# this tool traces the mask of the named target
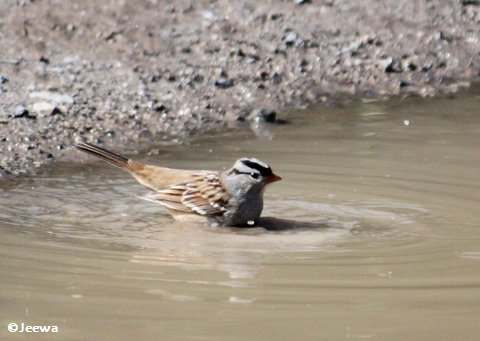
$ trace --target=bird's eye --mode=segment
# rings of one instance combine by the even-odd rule
[[[259,178],[259,174],[257,173],[250,173],[250,176],[255,179],[258,179]]]

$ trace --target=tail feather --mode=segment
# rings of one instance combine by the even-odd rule
[[[120,155],[105,149],[89,143],[79,143],[74,146],[80,150],[100,158],[110,163],[115,166],[122,168],[128,168],[128,163],[129,159]]]

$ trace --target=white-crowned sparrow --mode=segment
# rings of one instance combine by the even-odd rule
[[[266,185],[282,179],[275,175],[267,164],[254,158],[242,158],[236,161],[232,168],[222,172],[199,170],[180,170],[144,164],[124,157],[100,147],[87,143],[81,143],[76,145],[79,150],[89,153],[127,171],[140,183],[154,191],[150,198],[167,208],[174,218],[178,220],[189,220],[202,217],[210,222],[228,226],[248,226],[255,225],[263,210],[263,193]]]

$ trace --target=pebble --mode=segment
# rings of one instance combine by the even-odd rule
[[[287,32],[283,39],[286,45],[288,46],[292,46],[297,43],[299,39],[298,34],[292,31],[288,31],[290,32]]]
[[[55,105],[49,102],[37,102],[32,105],[32,110],[37,113],[50,113],[56,108]]]
[[[464,6],[480,6],[480,0],[461,0],[461,4]]]
[[[256,120],[254,121],[260,122],[275,123],[277,120],[277,112],[273,110],[265,108],[261,108],[255,110],[251,112],[250,118]]]
[[[219,78],[221,79],[216,80],[214,84],[217,87],[222,89],[226,89],[232,87],[233,87],[234,83],[235,82],[231,79],[223,78]]]
[[[4,76],[5,75],[0,75],[0,84],[4,84],[8,82],[9,81],[8,77]]]
[[[68,95],[55,92],[51,91],[33,91],[35,92],[31,92],[29,96],[32,98],[40,99],[45,101],[52,102],[58,105],[63,104],[70,105],[74,103],[74,101],[72,97]]]
[[[379,63],[383,69],[386,73],[399,73],[403,72],[403,70],[401,62],[391,57],[387,57],[387,58],[381,60]]]
[[[36,116],[30,114],[26,107],[25,107],[22,105],[18,105],[15,109],[14,113],[13,118],[23,118],[32,119],[36,119]]]
[[[4,168],[0,166],[0,179],[4,179],[9,178],[11,174],[5,169]]]

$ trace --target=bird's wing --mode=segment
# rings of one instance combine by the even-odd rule
[[[203,172],[201,173],[193,174],[190,180],[185,182],[170,186],[165,189],[160,190],[149,196],[149,198],[170,209],[182,212],[195,213],[202,215],[215,215],[223,213],[226,209],[229,199],[229,195],[222,184],[218,173],[212,172]]]

